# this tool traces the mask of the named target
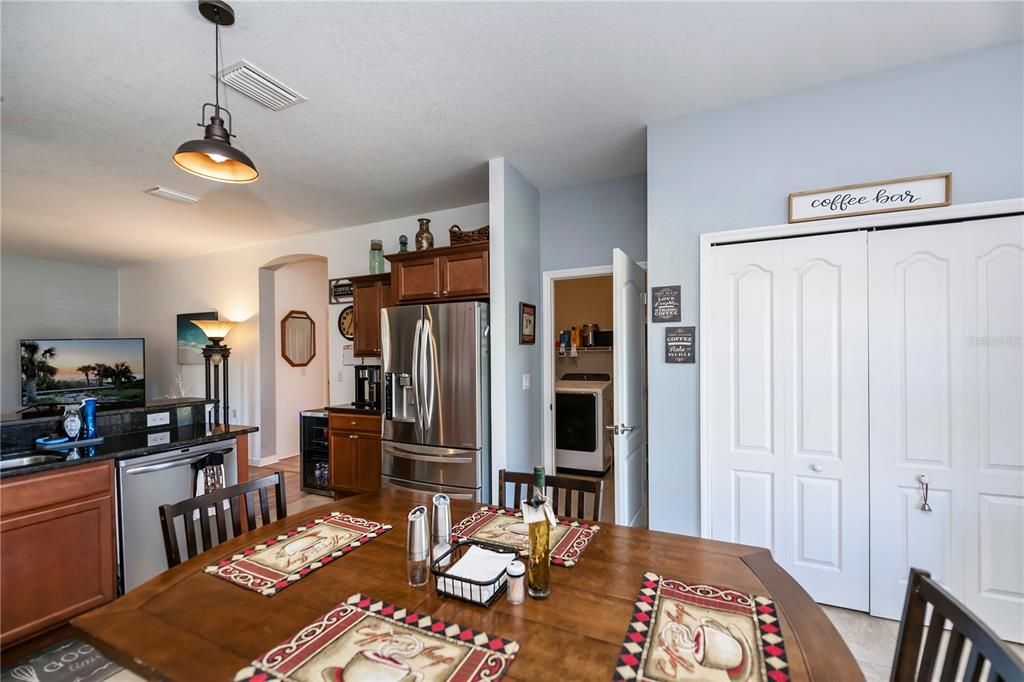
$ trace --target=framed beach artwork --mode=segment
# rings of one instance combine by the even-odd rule
[[[203,365],[202,349],[209,343],[208,337],[200,328],[190,321],[195,320],[219,320],[217,311],[209,312],[190,313],[177,315],[177,342],[178,364],[183,365]]]

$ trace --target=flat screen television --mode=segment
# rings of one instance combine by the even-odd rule
[[[100,406],[145,404],[145,339],[135,338],[44,339],[20,340],[22,406],[28,407],[79,403],[84,398],[94,397]]]

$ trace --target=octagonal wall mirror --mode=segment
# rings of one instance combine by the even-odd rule
[[[284,360],[294,367],[304,367],[309,365],[316,353],[315,330],[315,323],[307,312],[292,310],[281,321],[281,355]]]

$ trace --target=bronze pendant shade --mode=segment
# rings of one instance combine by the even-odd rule
[[[220,43],[219,32],[222,25],[228,26],[234,23],[234,12],[228,4],[219,0],[199,0],[199,13],[215,24],[215,102],[204,104],[202,117],[205,122],[207,106],[214,109],[207,125],[201,122],[197,125],[206,128],[203,139],[190,140],[179,146],[172,158],[175,165],[187,172],[214,181],[238,184],[252,183],[259,178],[259,172],[248,155],[231,145],[232,127],[230,112],[219,104],[220,75]],[[223,114],[228,115],[226,127]]]

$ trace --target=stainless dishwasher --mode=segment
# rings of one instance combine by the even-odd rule
[[[195,479],[192,465],[212,455],[223,455],[225,485],[237,484],[237,463],[234,439],[168,451],[117,461],[119,590],[122,594],[168,569],[158,509],[161,505],[175,503],[194,496]],[[179,543],[183,532],[183,521],[177,519]],[[180,549],[182,557],[188,557],[183,545]]]

